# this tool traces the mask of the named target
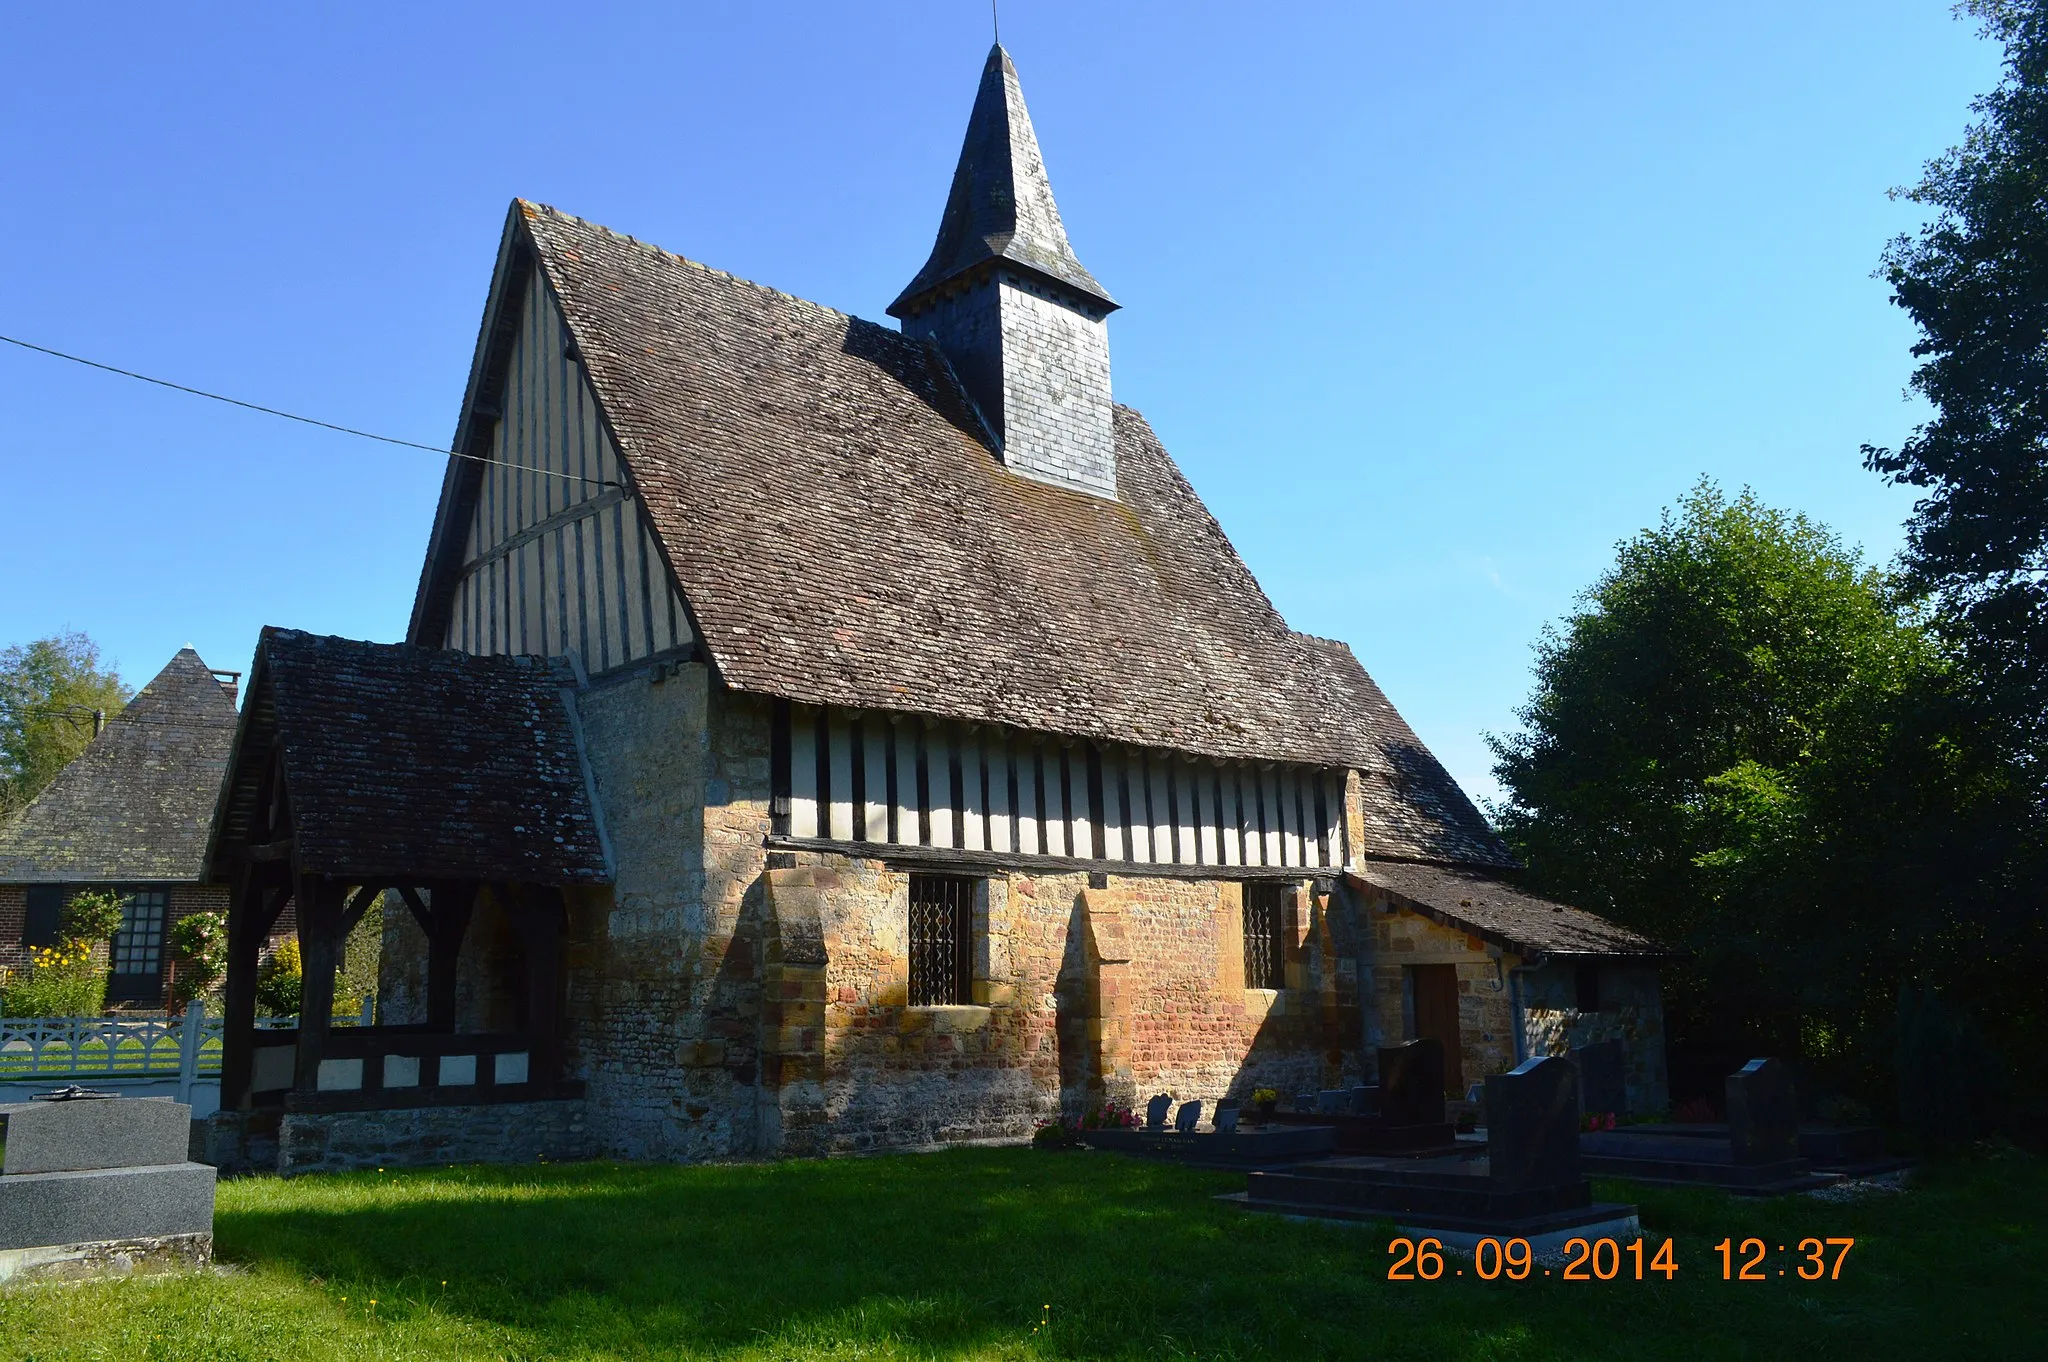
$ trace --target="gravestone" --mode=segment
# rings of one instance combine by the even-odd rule
[[[1798,1158],[1798,1110],[1793,1072],[1787,1064],[1774,1058],[1754,1059],[1724,1081],[1732,1158],[1736,1164],[1772,1164]]]
[[[1627,1116],[1626,1053],[1624,1042],[1618,1038],[1593,1043],[1573,1049],[1569,1055],[1579,1070],[1581,1111],[1586,1115],[1614,1114],[1619,1118]]]
[[[1316,1095],[1311,1093],[1297,1093],[1292,1101],[1295,1112],[1305,1114],[1316,1111]]]
[[[1347,1110],[1349,1093],[1345,1090],[1334,1089],[1318,1091],[1316,1109],[1318,1114],[1325,1115],[1341,1114]]]
[[[1440,1125],[1445,1119],[1444,1066],[1441,1043],[1435,1039],[1423,1038],[1378,1051],[1380,1081],[1379,1116],[1384,1123],[1396,1126]]]
[[[1234,1100],[1223,1100],[1218,1102],[1212,1116],[1212,1127],[1215,1132],[1226,1135],[1235,1134],[1237,1130],[1240,1110],[1239,1103]]]
[[[1519,1193],[1543,1189],[1573,1187],[1582,1181],[1579,1159],[1579,1075],[1572,1061],[1555,1057],[1531,1058],[1512,1071],[1485,1079],[1490,1186],[1498,1193]]]
[[[215,1169],[188,1161],[190,1107],[163,1099],[131,1099],[82,1094],[74,1098],[0,1105],[0,1282],[19,1276],[77,1276],[145,1267],[202,1266],[211,1259]]]
[[[1152,1131],[1164,1131],[1173,1100],[1170,1095],[1161,1093],[1149,1100],[1146,1107],[1146,1129]]]
[[[1196,1132],[1202,1111],[1202,1101],[1192,1100],[1181,1105],[1175,1117],[1175,1129],[1179,1134],[1192,1134]]]
[[[1354,1115],[1370,1117],[1379,1115],[1379,1089],[1375,1086],[1358,1086],[1350,1090],[1350,1104],[1348,1110]]]

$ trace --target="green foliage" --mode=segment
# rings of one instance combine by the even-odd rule
[[[258,968],[256,996],[260,1008],[270,1016],[296,1016],[301,1009],[303,986],[303,971],[300,946],[296,936],[286,939]]]
[[[335,1018],[344,1020],[359,1016],[365,1000],[373,997],[378,989],[378,974],[381,956],[384,902],[381,895],[368,909],[343,944],[337,971],[333,1009]]]
[[[2032,931],[1996,880],[2029,820],[2020,787],[1973,711],[1935,637],[1889,581],[1820,525],[1702,483],[1656,526],[1629,541],[1560,629],[1547,630],[1537,647],[1536,686],[1518,734],[1492,740],[1508,803],[1495,814],[1542,887],[1687,951],[1665,974],[1671,1029],[1712,1070],[1756,1052],[1796,1057],[1810,1086],[1851,1090],[1889,1106],[1900,981],[1992,984],[2006,1007],[2039,992],[2019,953],[1986,967]]]
[[[118,893],[86,890],[73,895],[64,905],[60,918],[59,939],[68,944],[91,946],[107,942],[120,930],[124,919],[125,896]]]
[[[2048,787],[2048,404],[2040,399],[2048,384],[2048,170],[2048,0],[1975,0],[1965,6],[2004,49],[2004,76],[1996,88],[1972,104],[1978,118],[1959,145],[1927,165],[1919,184],[1896,193],[1934,212],[1920,233],[1890,242],[1879,273],[1919,330],[1912,386],[1935,410],[1899,448],[1863,447],[1869,468],[1924,493],[1909,522],[1905,565],[1917,584],[1942,602],[1948,632],[1983,675],[1984,697],[2005,724],[2009,741],[2032,763],[2037,788]]]
[[[93,735],[92,713],[99,710],[110,717],[124,707],[132,693],[112,670],[101,671],[97,646],[83,634],[71,632],[0,650],[0,817],[27,804],[89,743]]]
[[[94,1017],[104,1011],[107,973],[103,964],[95,959],[91,945],[76,943],[30,950],[30,964],[24,969],[0,972],[0,1015],[15,1017]]]
[[[169,944],[176,960],[175,992],[179,1001],[188,1002],[211,995],[224,978],[227,960],[227,916],[222,912],[197,912],[179,919],[169,930]]]

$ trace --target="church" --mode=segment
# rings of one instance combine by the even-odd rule
[[[1052,1116],[1147,1100],[1286,1094],[1371,1081],[1377,1048],[1420,1036],[1443,1041],[1451,1097],[1528,1055],[1621,1038],[1632,1108],[1661,1107],[1665,1081],[1655,942],[1515,887],[1516,860],[1343,644],[1290,630],[1142,415],[1113,401],[1109,331],[1117,303],[1068,240],[1010,55],[989,53],[932,250],[877,325],[739,278],[551,208],[515,200],[506,221],[405,643],[379,645],[269,628],[260,640],[206,856],[233,899],[221,1151],[288,1171],[423,1159],[610,1156],[683,1160],[826,1153],[1021,1137]],[[337,944],[377,895],[389,905],[376,1026],[332,1026],[330,973]],[[297,1029],[256,1028],[250,982],[262,940],[293,905],[308,976]]]

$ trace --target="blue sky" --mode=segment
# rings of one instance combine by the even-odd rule
[[[1475,795],[1494,791],[1482,733],[1509,729],[1529,686],[1530,644],[1633,534],[1703,474],[1820,518],[1883,560],[1911,501],[1860,468],[1859,444],[1896,442],[1917,417],[1903,397],[1912,333],[1871,273],[1884,240],[1919,219],[1884,194],[1960,135],[1969,98],[1996,80],[1996,53],[1938,3],[1289,5],[1008,1],[1002,19],[1078,255],[1126,307],[1110,323],[1116,396],[1144,411],[1294,627],[1348,640],[1413,724]],[[928,252],[990,32],[980,0],[848,4],[540,5],[17,6],[0,57],[0,332],[327,419],[434,444],[451,436],[506,201],[530,196],[730,271],[875,320]],[[189,641],[215,666],[242,668],[265,622],[383,640],[403,634],[442,470],[434,457],[294,426],[0,348],[0,645],[82,628],[138,683]]]

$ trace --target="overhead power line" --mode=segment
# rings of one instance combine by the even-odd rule
[[[602,487],[618,486],[617,482],[528,466],[361,430],[169,381],[1,334],[0,341],[28,350],[152,385],[348,435],[389,444],[516,470],[533,475],[557,478]]]

